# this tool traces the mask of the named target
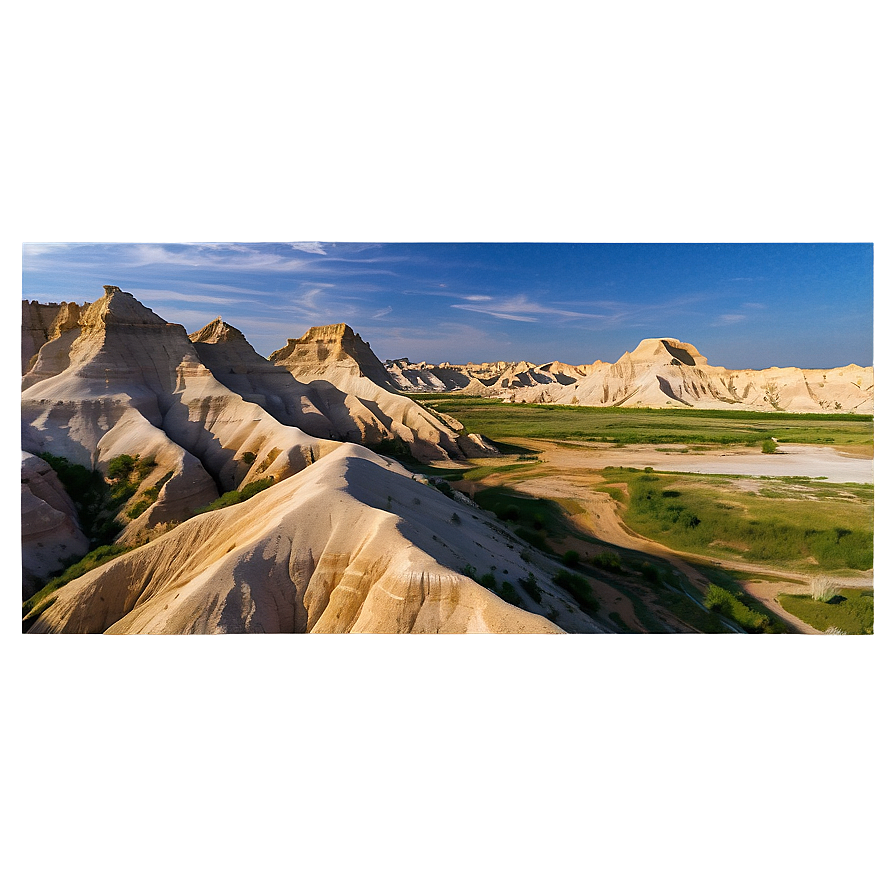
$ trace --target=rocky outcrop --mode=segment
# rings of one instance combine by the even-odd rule
[[[556,632],[562,630],[539,613],[551,613],[568,630],[595,631],[597,626],[563,597],[544,573],[537,572],[543,603],[519,610],[461,572],[466,566],[504,570],[498,577],[515,585],[531,571],[509,533],[478,518],[475,511],[415,479],[398,465],[359,446],[344,445],[313,466],[240,505],[198,516],[143,547],[123,555],[63,587],[31,628],[32,632],[180,633],[351,632]]]
[[[89,548],[88,539],[81,528],[76,509],[55,472],[46,461],[26,452],[21,453],[21,507],[22,543],[23,597],[30,596],[48,579],[74,558],[82,557]]]
[[[287,345],[271,354],[270,361],[287,371],[299,383],[309,387],[319,407],[323,407],[342,437],[373,446],[390,441],[403,443],[417,460],[428,461],[497,454],[496,450],[482,439],[467,439],[461,444],[457,433],[436,416],[396,390],[386,370],[367,344],[344,324],[311,328],[301,339],[289,339]]]
[[[88,305],[80,306],[75,302],[51,303],[45,304],[34,301],[23,301],[22,320],[22,374],[26,374],[36,359],[37,353],[46,342],[56,339],[64,332],[77,326],[80,314]]]

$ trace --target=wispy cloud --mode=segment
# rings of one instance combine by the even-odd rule
[[[391,305],[384,308],[380,309],[370,316],[374,319],[381,319],[392,313],[392,309],[393,310]]]
[[[606,315],[567,310],[558,305],[534,302],[524,295],[520,295],[510,298],[499,299],[489,296],[476,294],[465,296],[466,301],[475,304],[453,304],[452,308],[486,314],[496,318],[537,323],[544,315],[565,320],[594,319],[604,319]]]
[[[712,326],[726,326],[736,324],[741,322],[747,318],[747,315],[734,313],[720,315],[713,321]]]
[[[307,253],[325,255],[328,253],[321,246],[320,242],[301,242],[290,244],[292,248]]]

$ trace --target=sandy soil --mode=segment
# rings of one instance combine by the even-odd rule
[[[792,476],[823,477],[832,482],[873,483],[873,458],[846,454],[828,446],[790,445],[779,448],[775,454],[762,454],[760,448],[729,448],[683,453],[686,446],[665,446],[675,451],[662,451],[653,446],[632,446],[620,448],[583,442],[572,442],[569,447],[560,447],[547,440],[515,440],[515,444],[550,453],[550,462],[565,469],[598,469],[608,466],[651,466],[658,470],[702,473],[759,476]],[[543,459],[548,460],[547,454],[542,454]]]

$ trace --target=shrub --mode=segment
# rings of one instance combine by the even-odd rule
[[[505,581],[500,585],[499,595],[502,599],[511,604],[518,607],[521,605],[521,600],[516,590],[510,582]]]
[[[560,570],[553,576],[552,581],[569,592],[579,604],[591,609],[599,609],[599,604],[593,597],[591,586],[583,576],[572,573],[566,570]]]
[[[134,470],[137,458],[126,454],[123,454],[110,459],[107,470],[107,478],[116,481],[128,478]]]
[[[777,446],[774,440],[770,438],[766,439],[762,442],[762,453],[767,454],[772,454],[776,452]]]
[[[619,557],[615,553],[609,552],[601,552],[592,558],[592,563],[595,567],[612,572],[621,573],[622,569]]]
[[[247,451],[241,455],[241,460],[246,464],[250,466],[256,462],[257,456],[255,453]]]
[[[647,580],[654,583],[658,583],[660,580],[660,572],[657,567],[647,562],[643,562],[641,569],[642,573]]]
[[[562,560],[565,565],[573,568],[579,565],[580,557],[578,552],[574,550],[568,550],[563,555]]]
[[[207,505],[194,511],[192,515],[194,516],[237,504],[247,500],[267,488],[273,485],[274,481],[271,476],[251,483],[240,490],[236,490],[224,493],[219,498]]]
[[[706,593],[704,602],[706,607],[727,617],[738,624],[748,632],[760,632],[768,629],[771,623],[768,617],[751,609],[734,594],[712,583]]]
[[[535,602],[540,604],[542,600],[542,591],[535,578],[534,574],[530,572],[525,580],[521,579],[519,581],[520,584],[526,592]]]

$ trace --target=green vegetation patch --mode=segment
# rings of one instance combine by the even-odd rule
[[[854,414],[800,414],[734,410],[614,408],[505,403],[498,399],[438,395],[425,397],[427,406],[455,416],[469,431],[481,433],[494,442],[525,438],[595,441],[622,444],[673,444],[760,445],[767,440],[808,444],[847,445],[873,445],[873,416]]]
[[[195,516],[241,503],[273,485],[275,481],[271,476],[263,479],[252,482],[240,490],[235,490],[227,492],[211,503],[194,511],[191,516]]]
[[[552,581],[564,589],[573,596],[578,604],[585,609],[597,612],[600,608],[600,604],[593,594],[592,587],[586,578],[563,568],[553,576]]]
[[[780,489],[773,490],[774,497],[742,490],[732,484],[732,477],[715,477],[676,473],[645,473],[626,468],[612,468],[613,477],[628,482],[629,500],[623,515],[626,524],[639,533],[676,549],[720,557],[741,557],[748,560],[791,563],[804,566],[812,557],[820,569],[870,569],[873,564],[873,507],[868,500],[856,501],[852,496],[837,499],[838,484],[816,483],[805,492],[791,491],[788,500],[781,500]],[[827,495],[826,500],[820,500],[818,494]]]
[[[169,472],[154,486],[146,490],[138,501],[128,509],[126,515],[132,520],[137,518],[157,501],[162,488],[173,476],[173,472]]]
[[[704,601],[707,608],[723,615],[730,619],[746,631],[753,633],[771,631],[771,621],[770,617],[751,608],[737,595],[715,584],[711,584],[706,593]]]
[[[818,630],[823,632],[832,628],[851,635],[873,634],[874,611],[873,604],[873,591],[869,589],[840,589],[836,595],[828,602],[814,600],[808,595],[781,594],[778,599],[783,608]]]

